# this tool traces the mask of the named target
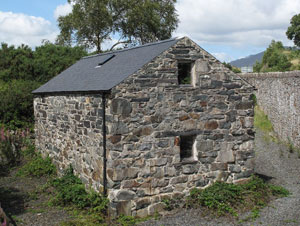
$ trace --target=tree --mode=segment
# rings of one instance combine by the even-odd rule
[[[117,16],[114,17],[114,21],[116,30],[121,33],[123,39],[124,39],[131,43],[138,43],[143,44],[154,41],[167,39],[171,37],[173,31],[177,28],[178,22],[175,6],[176,0],[129,0],[117,1],[119,0],[113,2],[114,10]]]
[[[112,34],[119,33],[120,39],[113,47],[121,43],[134,44],[138,43],[142,44],[153,41],[166,39],[170,38],[172,33],[177,27],[178,21],[175,6],[176,0],[68,0],[69,4],[73,4],[73,9],[71,13],[66,16],[59,17],[58,22],[60,33],[57,39],[57,43],[65,45],[71,45],[75,43],[89,48],[96,47],[98,52],[102,52],[101,44],[108,39],[112,39]]]
[[[37,46],[34,52],[34,79],[39,82],[44,83],[48,81],[55,76],[73,64],[82,57],[87,55],[86,51],[81,47],[76,47],[60,46],[47,42],[43,45],[38,47]]]
[[[293,16],[290,22],[291,25],[288,28],[286,34],[288,38],[288,39],[293,40],[294,44],[299,47],[300,47],[300,14],[298,14]]]
[[[288,58],[284,53],[285,49],[281,41],[276,42],[273,39],[271,43],[265,52],[263,56],[262,61],[261,63],[257,62],[254,66],[254,71],[257,72],[262,72],[281,71],[288,71],[292,65]]]

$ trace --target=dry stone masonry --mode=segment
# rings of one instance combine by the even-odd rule
[[[300,75],[300,71],[293,71],[289,72],[256,73],[246,74],[242,75],[242,77],[255,87],[258,104],[268,116],[273,125],[275,131],[281,139],[287,142],[292,142],[295,146],[300,147]]]
[[[250,176],[253,171],[253,102],[249,99],[253,88],[228,70],[218,61],[188,38],[183,38],[170,48],[145,65],[118,85],[113,88],[107,98],[106,108],[107,142],[107,165],[108,193],[112,213],[142,216],[153,214],[163,208],[162,199],[184,196],[194,187],[202,188],[216,181],[237,182]],[[101,94],[45,94],[36,96],[34,104],[36,123],[36,146],[46,154],[50,155],[59,169],[63,170],[71,164],[84,183],[98,191],[103,190],[103,156],[101,127],[102,121]],[[191,84],[178,84],[178,62],[191,64]]]

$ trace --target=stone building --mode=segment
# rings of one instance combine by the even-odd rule
[[[153,213],[163,207],[162,200],[166,198],[174,198],[188,193],[191,188],[197,187],[202,188],[217,180],[234,182],[248,178],[253,171],[253,104],[251,100],[252,87],[226,68],[216,59],[188,38],[172,39],[127,49],[85,57],[38,89],[34,91],[35,96],[34,100],[36,143],[37,148],[50,156],[60,172],[71,164],[75,172],[85,184],[100,192],[107,192],[112,213],[143,216]]]

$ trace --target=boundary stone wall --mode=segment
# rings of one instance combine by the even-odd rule
[[[292,71],[288,72],[282,72],[260,73],[254,73],[242,74],[241,77],[247,81],[257,89],[255,92],[259,106],[261,107],[268,116],[273,125],[275,131],[281,139],[287,142],[291,141],[295,146],[300,147],[300,71]]]

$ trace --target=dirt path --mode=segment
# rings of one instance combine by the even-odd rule
[[[50,195],[46,193],[39,192],[42,186],[47,182],[46,178],[35,179],[15,177],[15,170],[9,174],[1,177],[0,184],[0,201],[3,208],[6,213],[11,220],[14,225],[38,226],[49,225],[58,225],[62,221],[69,219],[70,217],[68,213],[62,209],[57,208],[48,206],[48,202]]]
[[[271,226],[300,226],[300,160],[298,157],[297,153],[290,153],[285,145],[278,144],[264,138],[263,132],[257,131],[255,141],[256,148],[255,169],[256,173],[258,173],[270,177],[272,183],[283,186],[292,193],[290,196],[272,201],[269,205],[260,211],[260,216],[254,222],[250,221],[241,223],[236,221],[225,218],[212,219],[201,216],[200,210],[187,210],[183,209],[174,214],[163,217],[158,220],[151,220],[140,224],[140,226],[175,226],[179,225],[190,226],[219,226],[242,225],[250,226],[254,225]],[[244,217],[248,216],[246,213]]]

